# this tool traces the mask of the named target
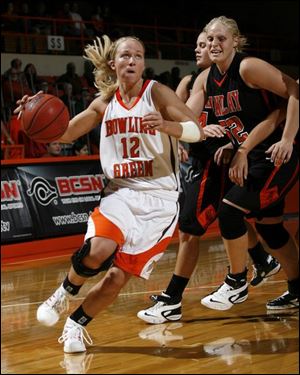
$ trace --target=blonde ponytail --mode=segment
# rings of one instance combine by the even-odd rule
[[[95,67],[94,71],[93,71],[95,79],[95,86],[98,90],[100,96],[103,101],[108,101],[112,98],[118,87],[118,83],[115,71],[111,69],[109,62],[112,60],[111,51],[113,44],[109,37],[107,35],[103,35],[101,40],[98,36],[94,41],[94,45],[87,45],[84,50],[85,54],[84,58],[91,61]]]

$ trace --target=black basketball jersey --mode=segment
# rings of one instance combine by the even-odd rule
[[[250,132],[276,108],[280,105],[282,98],[268,91],[260,89],[254,89],[247,86],[242,79],[239,73],[240,63],[247,55],[243,53],[236,53],[234,58],[227,72],[223,76],[219,71],[215,63],[212,65],[207,79],[207,99],[206,108],[212,109],[215,116],[220,124],[225,127],[229,138],[237,149],[245,140]],[[249,157],[257,159],[265,156],[264,152],[274,143],[279,141],[281,137],[282,131],[279,126],[273,133],[257,146],[249,153]]]
[[[220,147],[226,144],[230,141],[226,135],[222,138],[212,137],[207,138],[205,141],[194,143],[189,144],[189,154],[194,157],[204,162],[211,158],[217,150]],[[204,127],[210,124],[218,124],[218,121],[214,115],[212,108],[207,107],[203,110],[200,116],[199,121],[201,126]],[[197,77],[202,71],[198,70],[198,74],[192,75],[191,79],[188,85],[191,91],[191,89]]]
[[[226,134],[223,138],[213,137],[209,137],[204,141],[197,143],[190,143],[190,155],[195,157],[203,161],[210,159],[214,155],[218,148],[230,142],[230,140]],[[218,121],[214,115],[212,109],[206,108],[202,111],[199,120],[201,127],[209,126],[211,124],[218,124]]]

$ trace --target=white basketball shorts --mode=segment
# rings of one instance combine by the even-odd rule
[[[108,238],[114,240],[118,245],[118,249],[114,260],[114,264],[128,273],[148,279],[153,269],[154,264],[160,259],[168,245],[173,235],[178,220],[179,210],[179,203],[173,199],[168,200],[149,194],[149,192],[137,191],[126,188],[122,188],[101,199],[99,207],[95,208],[88,221],[88,226],[85,240],[96,236]]]

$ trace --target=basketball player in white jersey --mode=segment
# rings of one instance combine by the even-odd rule
[[[111,259],[114,255],[113,264],[105,275],[88,293],[82,304],[67,319],[59,342],[64,344],[64,352],[69,353],[86,351],[84,340],[91,345],[91,341],[84,327],[101,311],[114,301],[122,288],[133,275],[148,279],[152,270],[154,262],[159,260],[171,239],[177,222],[179,207],[178,203],[179,187],[178,139],[188,142],[197,142],[205,137],[194,114],[176,95],[171,89],[155,81],[143,81],[142,76],[145,67],[143,42],[134,37],[123,37],[112,43],[108,37],[104,36],[102,42],[99,38],[85,49],[86,56],[95,66],[95,82],[100,94],[86,109],[71,120],[65,133],[59,141],[69,143],[89,132],[101,122],[100,157],[103,171],[109,182],[104,191],[99,205],[90,216],[84,245],[72,255],[72,265],[67,277],[53,295],[38,308],[37,319],[43,324],[50,326],[57,322],[61,313],[67,310],[69,299],[76,295],[86,279],[97,274],[111,265]],[[21,112],[25,102],[31,99],[25,96],[19,102],[16,112]]]

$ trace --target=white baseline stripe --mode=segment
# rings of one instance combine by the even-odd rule
[[[124,293],[120,293],[119,296],[131,296],[145,294],[155,294],[160,293],[163,291],[161,290],[155,290],[151,291],[144,291],[136,292]],[[2,309],[14,307],[26,306],[33,305],[38,305],[44,302],[45,301],[36,301],[38,302],[24,303],[12,304],[2,305],[1,308]],[[202,286],[186,288],[185,290],[207,289],[210,288],[215,289],[220,286],[218,285],[204,285]],[[274,281],[268,281],[263,285],[270,284],[274,284],[283,283],[287,281],[285,280],[278,280]],[[74,301],[78,300],[82,300],[86,297],[83,297],[79,298],[74,298]],[[269,293],[257,293],[256,291],[256,294],[271,294]],[[254,290],[257,291],[257,288]]]

